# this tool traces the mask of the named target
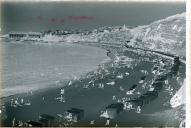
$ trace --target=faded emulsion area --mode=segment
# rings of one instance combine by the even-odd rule
[[[112,26],[123,25],[125,24],[132,27],[141,25],[145,25],[149,24],[154,21],[159,20],[174,14],[181,13],[186,11],[186,6],[184,2],[176,3],[158,3],[130,2],[84,2],[33,2],[2,2],[2,15],[3,29],[5,32],[16,31],[44,31],[48,29],[54,30],[62,28],[65,29],[92,29],[105,26]],[[58,23],[55,22],[58,20]]]
[[[1,122],[1,126],[16,127],[50,127],[54,126],[59,127],[98,127],[133,127],[137,126],[144,127],[185,127],[185,102],[186,56],[185,52],[186,46],[186,4],[183,2],[165,2],[161,3],[137,2],[2,2],[1,8],[2,18],[1,38],[2,58],[2,78],[0,116]]]

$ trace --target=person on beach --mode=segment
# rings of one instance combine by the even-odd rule
[[[136,113],[141,113],[141,106],[138,106],[136,110]]]
[[[91,125],[95,124],[95,121],[93,120],[91,121],[90,122]]]
[[[68,86],[72,85],[72,81],[71,80],[68,84]]]
[[[20,105],[18,101],[18,97],[14,102],[14,105],[12,106],[16,107]]]
[[[18,125],[19,127],[23,127],[24,123],[21,121],[19,121]]]
[[[65,91],[64,89],[59,90],[61,91],[60,94],[63,95],[64,95]]]
[[[24,103],[24,99],[22,97],[20,102],[21,102],[22,105]]]
[[[105,126],[106,124],[108,126],[110,123],[110,118],[107,118]]]
[[[12,121],[12,127],[15,127],[16,125],[16,121],[15,116]]]
[[[11,100],[11,108],[13,105],[14,100],[12,98]]]
[[[116,96],[114,96],[113,95],[112,100],[116,100]]]

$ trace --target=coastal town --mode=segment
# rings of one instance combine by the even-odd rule
[[[183,103],[177,105],[172,98],[184,84],[186,74],[185,53],[179,51],[175,54],[177,46],[174,42],[178,36],[172,37],[178,33],[184,34],[184,26],[177,27],[184,17],[185,12],[153,23],[147,26],[132,28],[125,25],[113,27],[103,27],[89,31],[71,30],[50,30],[43,32],[11,32],[1,37],[8,43],[31,43],[54,44],[58,43],[63,45],[66,43],[75,45],[97,47],[105,50],[105,53],[109,59],[104,63],[99,64],[96,69],[89,72],[79,78],[75,78],[65,81],[57,81],[54,88],[48,88],[43,90],[29,91],[25,93],[20,93],[1,98],[0,115],[2,126],[9,127],[94,127],[98,127],[102,126],[109,127],[137,126],[153,127],[154,126],[174,126],[185,125],[185,106]],[[173,33],[168,35],[169,40],[165,40],[166,37],[158,37],[163,34],[153,32],[152,30],[157,28],[157,32],[168,32],[173,29]],[[183,45],[186,36],[181,37],[179,44],[180,48],[184,49]],[[155,116],[156,113],[164,114],[163,119],[159,120],[159,114]],[[162,42],[164,45],[159,44]]]

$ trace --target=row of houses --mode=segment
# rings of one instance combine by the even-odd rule
[[[36,41],[34,40],[40,40],[41,36],[42,38],[42,33],[38,32],[27,32],[29,33],[21,32],[11,32],[10,34],[9,32],[8,39],[19,41],[22,40],[29,40],[34,41],[32,40]]]

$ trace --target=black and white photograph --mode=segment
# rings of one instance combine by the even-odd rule
[[[116,127],[175,127],[184,128],[186,125],[186,39],[186,1],[146,2],[140,1],[53,1],[47,1],[4,0],[0,2],[1,8],[0,45],[0,121],[0,127]]]

